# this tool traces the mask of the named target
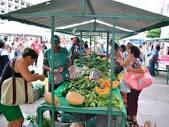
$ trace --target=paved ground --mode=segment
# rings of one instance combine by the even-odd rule
[[[159,127],[169,127],[169,85],[166,84],[166,73],[162,72],[161,71],[159,76],[154,78],[154,82],[152,86],[148,88],[143,90],[140,96],[139,101],[138,119],[139,123],[142,123],[146,120],[150,120],[158,125],[156,126]]]
[[[159,77],[154,77],[154,80],[153,85],[148,88],[144,89],[141,94],[139,100],[138,118],[138,122],[142,125],[146,120],[151,120],[152,122],[157,124],[157,127],[169,127],[169,85],[166,85],[166,73],[162,72],[159,73],[161,74],[157,76]],[[21,106],[22,110],[24,113],[25,114],[34,114],[36,113],[36,109],[39,104],[43,102],[43,99],[41,99],[30,105],[25,105]],[[6,121],[2,115],[0,115],[0,127],[6,127]]]

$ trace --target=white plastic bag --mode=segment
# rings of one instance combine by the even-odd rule
[[[89,70],[89,68],[87,67],[81,67],[83,68],[79,67],[75,66],[76,65],[73,65],[68,68],[69,74],[69,78],[70,80],[74,80],[77,79],[77,78],[85,73],[87,73],[85,72]]]
[[[90,72],[89,79],[92,80],[96,80],[100,78],[101,76],[101,71],[97,70],[99,69],[92,68]]]
[[[74,65],[73,65],[68,68],[69,74],[69,79],[72,80],[76,79],[78,74],[78,72],[79,74],[81,70],[80,69],[80,68]]]
[[[120,83],[120,91],[126,93],[130,93],[131,91],[129,87],[124,81],[124,79],[122,79]]]
[[[54,73],[54,82],[55,84],[59,84],[63,82],[64,80],[61,74],[57,73]]]

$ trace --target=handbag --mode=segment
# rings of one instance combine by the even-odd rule
[[[124,75],[124,80],[127,85],[132,89],[139,90],[141,90],[151,85],[152,83],[152,76],[151,76],[147,67],[145,67],[145,72],[144,74],[140,74],[132,72],[125,72]]]
[[[20,77],[15,77],[14,72],[15,60],[13,60],[12,65],[12,77],[9,78],[3,81],[1,88],[1,104],[11,106],[19,105],[27,103],[31,103],[34,102],[34,98],[32,85],[31,82],[27,82],[24,78]]]

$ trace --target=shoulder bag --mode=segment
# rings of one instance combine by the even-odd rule
[[[151,76],[147,67],[145,67],[145,72],[146,73],[142,74],[131,72],[126,72],[124,73],[124,77],[123,77],[125,82],[131,89],[140,90],[141,90],[151,85],[152,83],[152,76]]]
[[[32,86],[31,82],[27,82],[24,78],[20,77],[15,77],[14,73],[15,61],[14,59],[12,62],[12,77],[9,78],[3,81],[1,88],[1,104],[6,105],[12,106],[19,105],[27,103],[32,103],[34,100],[34,98]]]

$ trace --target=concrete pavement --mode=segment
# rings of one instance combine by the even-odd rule
[[[154,123],[156,123],[157,127],[169,127],[169,83],[167,86],[166,81],[166,72],[160,72],[160,73],[157,77],[153,77],[153,85],[143,90],[139,98],[139,104],[138,102],[139,107],[138,112],[138,122],[142,125],[147,120],[149,120],[153,122]]]

